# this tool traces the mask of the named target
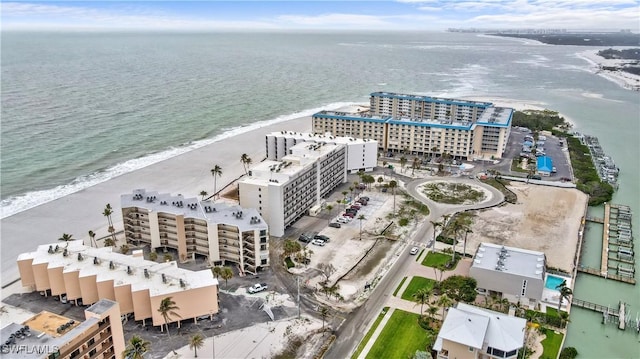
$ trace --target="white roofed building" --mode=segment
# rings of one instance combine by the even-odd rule
[[[513,303],[520,302],[523,306],[534,307],[541,301],[545,282],[545,269],[546,258],[544,253],[488,243],[481,243],[475,255],[469,271],[469,276],[477,280],[477,288],[498,293]]]
[[[278,161],[266,160],[252,167],[249,172],[248,176],[238,180],[240,206],[255,208],[268,224],[272,235],[279,237],[284,236],[284,230],[309,211],[312,207],[322,204],[323,198],[339,185],[347,181],[346,159],[346,149],[345,145],[326,143],[303,142],[295,145],[288,150],[290,154],[284,156]]]
[[[474,359],[517,358],[520,349],[524,347],[526,324],[525,319],[507,315],[502,313],[491,311],[459,302],[456,307],[450,307],[434,344],[433,349],[438,352],[437,359]]]
[[[333,136],[329,133],[325,134],[316,134],[288,131],[272,132],[266,136],[266,156],[268,160],[280,160],[287,155],[292,154],[291,148],[302,142],[317,143],[339,144],[346,146],[346,168],[349,173],[354,173],[360,171],[370,172],[377,166],[377,160],[378,142],[373,139],[365,139],[350,137],[339,137]]]
[[[206,201],[201,201],[196,198],[185,198],[181,195],[176,196],[138,189],[129,194],[121,195],[121,205],[126,238],[130,242],[149,244],[153,250],[162,247],[175,249],[181,262],[192,259],[197,255],[204,256],[210,264],[215,265],[225,262],[237,263],[242,271],[255,274],[262,267],[269,266],[268,226],[256,209]]]

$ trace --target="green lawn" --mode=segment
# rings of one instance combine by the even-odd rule
[[[424,247],[416,257],[415,261],[417,262],[424,252],[425,251]]]
[[[351,358],[356,359],[360,354],[373,334],[386,313],[389,309],[389,307],[384,307],[380,314],[379,315],[376,319],[372,326],[360,343],[357,348],[357,349]]]
[[[445,266],[451,259],[451,255],[443,253],[435,252],[429,252],[422,262],[422,265],[430,267],[436,267],[440,265]],[[460,257],[459,255],[456,255],[456,260],[453,267],[446,270],[454,270]]]
[[[412,278],[409,284],[405,290],[402,294],[401,298],[407,300],[413,301],[412,295],[418,290],[422,288],[426,288],[430,290],[433,288],[437,281],[427,278],[417,276]]]
[[[404,283],[406,281],[407,277],[404,277],[399,284],[393,294],[394,297],[395,295],[396,297],[397,293]]]
[[[563,334],[559,333],[555,333],[552,329],[545,329],[546,338],[542,342],[543,349],[543,353],[540,359],[556,359],[560,351],[563,338]]]
[[[419,326],[418,321],[419,315],[396,309],[383,329],[366,357],[371,359],[386,358],[411,358],[417,350],[425,350],[430,341],[431,334],[426,331]]]

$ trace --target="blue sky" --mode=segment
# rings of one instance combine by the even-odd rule
[[[150,30],[311,30],[337,29],[364,30],[443,30],[449,27],[506,28],[554,28],[602,30],[629,29],[640,32],[640,0],[459,0],[337,1],[200,1],[195,2],[177,1],[139,1],[135,2],[111,1],[2,1],[1,6],[2,30],[21,29],[49,30],[54,29],[98,30],[123,29]]]

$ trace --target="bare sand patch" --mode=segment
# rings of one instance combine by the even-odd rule
[[[571,271],[578,241],[580,225],[588,198],[585,194],[575,189],[568,189],[531,185],[523,183],[513,183],[508,186],[518,197],[518,203],[494,208],[477,213],[472,228],[473,232],[467,236],[468,248],[476,249],[481,242],[487,242],[543,252],[547,258],[547,265],[567,271]]]

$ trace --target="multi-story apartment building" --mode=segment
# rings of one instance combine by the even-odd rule
[[[237,264],[240,270],[255,274],[260,268],[269,265],[268,240],[268,225],[256,210],[223,203],[213,203],[209,201],[200,201],[196,198],[185,198],[181,195],[174,196],[140,189],[121,196],[121,204],[125,233],[127,241],[147,243],[154,249],[161,247],[176,249],[180,261],[191,259],[197,255],[206,257],[213,266],[224,262],[232,262]]]
[[[476,253],[468,275],[476,279],[478,288],[499,293],[506,299],[513,303],[520,303],[531,308],[535,308],[542,298],[545,285],[546,258],[544,253],[517,248],[504,246],[488,243],[481,243]]]
[[[313,133],[329,133],[335,136],[350,136],[365,139],[372,139],[378,142],[379,148],[387,152],[401,152],[419,155],[441,155],[446,153],[457,159],[501,158],[509,139],[513,109],[494,106],[490,103],[381,92],[371,93],[369,112],[350,113],[331,111],[322,111],[313,115]]]
[[[218,283],[210,270],[192,271],[178,268],[175,261],[162,263],[146,260],[142,257],[142,251],[138,251],[133,255],[126,255],[112,251],[113,247],[94,248],[86,246],[79,240],[39,246],[36,251],[21,254],[17,260],[22,285],[32,291],[42,292],[46,295],[59,296],[75,303],[86,305],[95,303],[103,299],[108,299],[119,303],[119,309],[122,314],[133,314],[135,320],[145,321],[151,319],[154,326],[161,326],[165,321],[158,310],[161,300],[170,296],[178,308],[174,311],[181,317],[170,318],[174,321],[190,319],[205,315],[212,315],[218,312]]]
[[[20,358],[57,359],[90,358],[103,359],[120,358],[125,348],[125,341],[118,303],[111,300],[102,299],[85,310],[85,321],[79,322],[47,311],[43,311],[27,320],[23,324],[11,323],[3,328],[0,333],[3,343],[0,350],[2,358]]]
[[[346,149],[346,168],[349,173],[354,173],[360,171],[372,171],[377,165],[377,158],[378,144],[376,140],[347,137],[337,137],[333,136],[329,133],[325,134],[317,134],[286,131],[272,132],[266,136],[266,158],[269,160],[279,161],[285,156],[291,154],[291,148],[297,144],[303,142],[337,144],[344,145]]]
[[[271,234],[279,237],[284,235],[284,230],[306,213],[314,206],[322,203],[322,198],[339,185],[347,181],[346,158],[346,149],[344,145],[325,143],[299,143],[289,149],[290,154],[283,156],[280,161],[266,160],[251,168],[247,177],[239,180],[240,204],[244,207],[256,208],[268,223]]]
[[[437,354],[437,359],[491,359],[500,358],[517,359],[520,351],[524,346],[526,323],[525,319],[507,315],[502,313],[487,310],[463,303],[458,303],[455,307],[449,308],[433,347]]]

